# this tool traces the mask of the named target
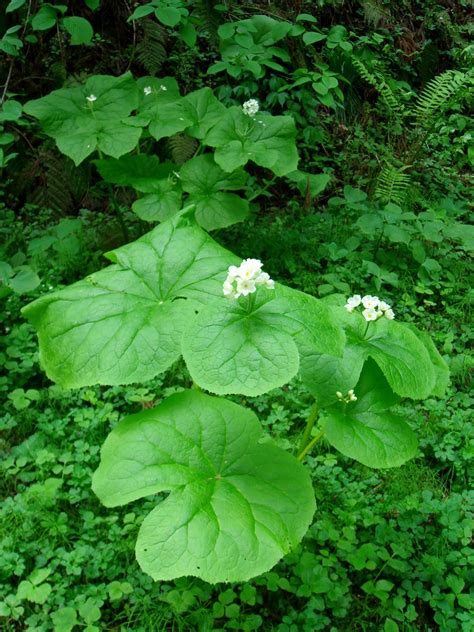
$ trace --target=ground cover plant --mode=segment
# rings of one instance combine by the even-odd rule
[[[4,629],[59,630],[470,630],[472,626],[472,398],[469,391],[472,284],[468,262],[472,247],[470,180],[472,76],[467,8],[406,2],[405,13],[384,2],[277,4],[148,2],[128,12],[115,9],[112,28],[106,3],[88,2],[82,7],[9,2],[0,46],[7,55],[0,117],[3,173],[0,267],[3,335],[1,339],[4,500],[1,511],[2,560],[0,615]]]

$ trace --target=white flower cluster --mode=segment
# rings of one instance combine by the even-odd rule
[[[94,94],[90,94],[90,95],[86,97],[86,100],[91,103],[95,102],[97,99],[97,98]]]
[[[352,312],[357,307],[361,305],[365,308],[362,313],[366,321],[374,321],[383,316],[384,317],[389,320],[393,320],[395,318],[395,314],[391,307],[388,303],[381,301],[378,297],[369,295],[362,297],[359,295],[355,295],[347,299],[345,307],[348,312]]]
[[[352,401],[357,401],[357,397],[354,393],[354,389],[350,389],[345,397],[340,391],[336,391],[336,395],[339,400],[345,403],[354,402]]]
[[[145,86],[143,89],[144,95],[147,96],[151,94],[152,93],[152,89],[151,86]]]
[[[242,109],[244,113],[248,116],[252,118],[258,113],[259,109],[259,104],[257,100],[255,99],[251,99],[243,103]]]
[[[274,289],[274,282],[266,272],[262,272],[262,262],[257,259],[253,259],[249,258],[242,261],[239,267],[231,265],[228,269],[228,274],[223,286],[223,292],[226,297],[236,299],[242,296],[246,296],[256,291],[257,286],[264,286],[268,289]]]

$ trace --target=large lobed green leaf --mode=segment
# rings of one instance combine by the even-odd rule
[[[209,582],[243,581],[268,570],[300,541],[309,526],[315,507],[311,480],[305,468],[291,455],[268,443],[258,444],[262,431],[257,418],[251,411],[231,402],[192,391],[185,391],[172,396],[156,408],[126,418],[111,432],[102,449],[101,463],[93,478],[93,489],[104,504],[110,507],[163,491],[172,492],[145,519],[138,534],[136,553],[140,567],[156,580],[167,580],[186,575],[197,576]]]
[[[342,354],[344,339],[343,330],[332,323],[330,311],[319,301],[300,292],[279,286],[277,291],[258,288],[255,304],[252,298],[241,298],[237,301],[224,299],[204,308],[186,331],[183,338],[183,355],[193,379],[201,386],[212,392],[219,394],[240,393],[254,397],[286,383],[297,373],[299,366],[299,345],[308,345],[326,353]]]
[[[208,154],[192,158],[181,167],[180,174],[180,180],[183,190],[189,194],[188,203],[196,204],[196,218],[199,224],[207,230],[211,230],[228,226],[241,221],[249,214],[249,204],[245,199],[227,191],[242,189],[247,181],[247,175],[241,168],[229,174],[215,164],[212,154]]]
[[[55,90],[45,97],[27,102],[23,108],[26,113],[39,119],[44,132],[55,140],[60,151],[71,158],[78,165],[97,149],[108,155],[118,158],[136,147],[142,131],[128,115],[138,106],[138,87],[129,72],[119,77],[100,75],[90,77],[84,86]],[[92,95],[97,98],[93,103],[87,102],[87,97]]]
[[[250,160],[263,167],[270,169],[279,177],[296,170],[298,161],[298,156],[295,143],[296,131],[294,120],[290,117],[284,116],[273,116],[266,114],[260,114],[254,119],[244,114],[241,108],[235,106],[228,109],[226,113],[213,128],[209,131],[204,140],[205,144],[216,148],[215,157],[216,163],[226,171],[231,172],[244,165]]]
[[[399,466],[415,455],[417,447],[416,435],[401,417],[388,410],[398,401],[376,363],[370,359],[364,366],[361,376],[354,390],[357,397],[357,402],[338,403],[328,407],[322,419],[326,439],[337,449],[345,455],[355,459],[368,467],[383,468]]]
[[[150,379],[170,366],[181,354],[181,334],[188,327],[201,303],[205,303],[221,293],[223,271],[237,260],[232,254],[221,247],[193,222],[187,209],[171,221],[166,222],[137,241],[107,254],[114,264],[66,288],[41,298],[24,308],[23,312],[38,330],[41,362],[49,377],[65,387],[77,387],[94,384],[121,384]]]
[[[190,115],[184,98],[180,96],[178,85],[175,79],[170,77],[161,78],[151,77],[144,77],[137,80],[140,98],[136,120],[140,125],[148,126],[150,133],[156,140],[179,133],[194,123]],[[145,94],[145,89],[151,89],[150,94]]]

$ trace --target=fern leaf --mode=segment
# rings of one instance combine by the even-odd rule
[[[166,31],[158,24],[151,20],[144,20],[141,24],[143,30],[141,39],[138,43],[136,49],[136,54],[138,60],[150,75],[156,75],[159,71],[167,58],[167,54],[165,46],[166,40]]]
[[[354,66],[361,77],[369,84],[376,89],[388,110],[393,114],[399,115],[403,113],[404,108],[403,105],[390,86],[380,65],[371,72],[360,59],[354,58],[352,61]]]
[[[392,202],[401,206],[405,201],[408,190],[411,183],[411,176],[404,171],[409,167],[405,165],[399,168],[395,167],[391,164],[387,164],[382,169],[377,179],[375,193],[375,197],[385,203]]]
[[[190,137],[185,134],[175,134],[167,139],[166,144],[172,160],[176,165],[182,165],[194,155],[198,145],[196,139]]]
[[[443,108],[451,98],[457,94],[467,81],[467,75],[463,72],[451,70],[447,70],[430,81],[417,98],[413,113],[420,123],[426,122],[439,110]]]

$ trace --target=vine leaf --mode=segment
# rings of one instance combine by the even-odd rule
[[[138,92],[136,84],[129,72],[119,77],[100,75],[90,77],[84,86],[57,90],[44,97],[27,102],[23,108],[26,113],[39,119],[43,131],[55,140],[60,151],[72,159],[78,165],[97,149],[108,155],[117,158],[133,150],[137,144],[142,132],[141,128],[136,126],[129,115],[138,106]],[[91,102],[86,99],[93,96],[95,100]]]
[[[339,403],[329,407],[322,419],[326,440],[342,453],[372,468],[384,468],[400,466],[415,455],[417,447],[416,436],[407,423],[399,416],[387,410],[398,401],[398,397],[394,394],[379,368],[373,361],[369,360],[364,366],[360,379],[355,388],[357,402]]]
[[[63,386],[71,388],[95,384],[123,384],[150,379],[170,366],[181,354],[180,342],[183,331],[188,327],[201,303],[207,303],[222,292],[222,275],[227,266],[236,262],[234,255],[222,248],[197,226],[190,216],[193,207],[189,207],[171,220],[165,222],[135,242],[108,253],[107,256],[114,264],[66,288],[40,298],[24,308],[23,312],[38,330],[41,361],[49,377]]]
[[[215,162],[228,173],[244,165],[250,160],[263,167],[270,169],[279,177],[296,170],[298,161],[298,156],[295,143],[296,129],[294,121],[291,117],[283,116],[273,116],[263,113],[254,118],[245,115],[240,107],[232,106],[226,113],[208,133],[204,139],[204,143],[215,148]]]
[[[208,582],[244,581],[268,570],[300,541],[310,524],[315,508],[311,479],[306,469],[291,455],[269,443],[258,443],[262,433],[261,427],[254,413],[232,402],[193,391],[185,391],[171,396],[157,407],[126,418],[110,433],[102,449],[101,462],[93,478],[93,490],[107,507],[112,507],[164,491],[170,491],[169,496],[158,504],[145,519],[140,529],[136,545],[136,555],[141,568],[156,580],[168,580],[182,576],[197,576]]]

